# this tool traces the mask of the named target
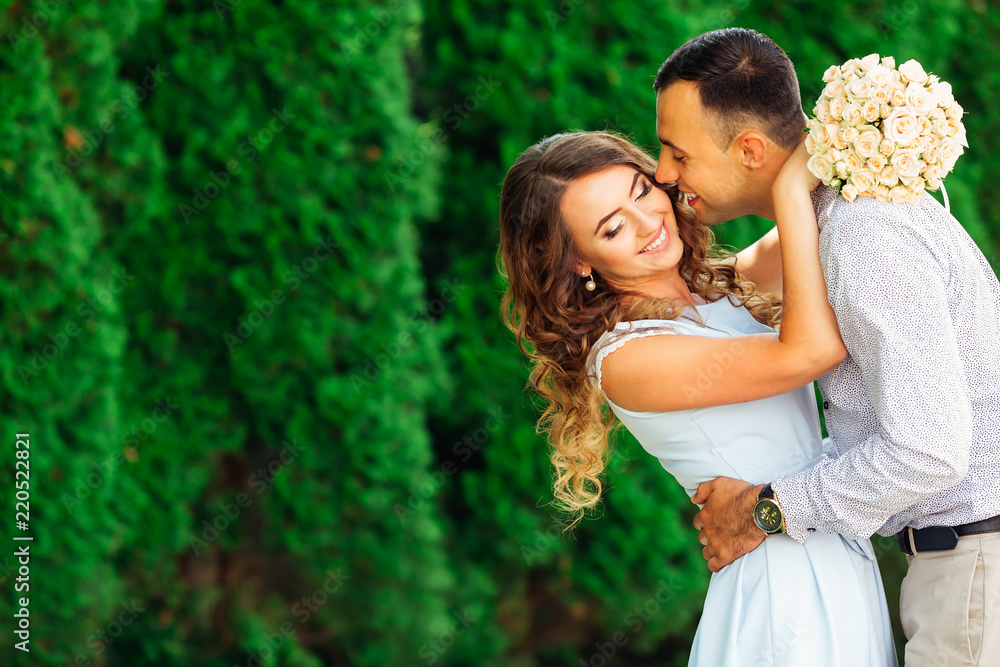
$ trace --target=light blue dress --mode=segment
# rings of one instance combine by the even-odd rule
[[[761,546],[711,576],[704,608],[691,651],[688,667],[872,667],[897,665],[885,595],[875,554],[869,540],[858,540],[816,532],[802,544],[783,534],[767,536]],[[812,467],[825,457],[814,391],[811,385],[766,399],[737,404],[681,411],[653,413],[629,411],[609,402],[613,411],[633,435],[692,496],[701,482],[725,475],[758,484]],[[725,298],[697,307],[706,328],[687,318],[623,323],[596,343],[592,363],[599,382],[600,365],[606,356],[636,337],[669,333],[723,337],[774,331],[756,321],[746,309]],[[708,378],[725,375],[725,358],[705,369]],[[692,528],[692,548],[700,548]]]

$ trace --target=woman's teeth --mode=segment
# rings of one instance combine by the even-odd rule
[[[640,249],[640,254],[654,249],[660,246],[667,236],[667,232],[665,227],[661,227],[661,233],[656,239],[641,250]]]

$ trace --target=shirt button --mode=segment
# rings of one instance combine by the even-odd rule
[[[824,401],[823,404],[823,409],[825,410],[829,410],[829,403],[828,401]]]

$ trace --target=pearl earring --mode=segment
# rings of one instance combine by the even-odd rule
[[[586,282],[584,286],[586,290],[590,291],[594,291],[596,288],[596,284],[592,278]],[[584,272],[580,272],[582,277],[586,277],[590,274]]]

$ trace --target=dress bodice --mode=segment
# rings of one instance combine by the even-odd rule
[[[658,458],[664,468],[675,477],[691,496],[699,483],[721,476],[737,478],[756,484],[768,482],[779,476],[811,468],[823,458],[823,446],[814,390],[811,383],[796,390],[763,399],[736,404],[667,412],[639,412],[628,410],[608,401],[613,411],[646,451]],[[606,356],[636,337],[666,333],[726,337],[773,332],[771,328],[756,321],[747,309],[726,298],[696,307],[706,326],[684,317],[674,320],[643,320],[621,324],[600,338],[595,346],[594,377],[599,381],[601,363]],[[726,359],[720,359],[703,370],[713,378],[726,374]],[[668,381],[669,368],[664,370],[664,380]]]

